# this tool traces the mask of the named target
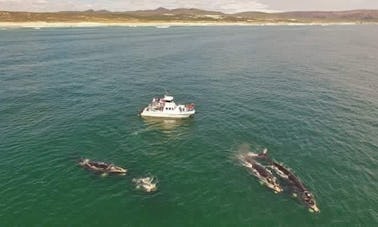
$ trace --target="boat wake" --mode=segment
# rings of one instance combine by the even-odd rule
[[[131,135],[136,136],[143,133],[150,131],[150,129],[146,128],[142,129],[140,129],[135,131],[131,133]]]

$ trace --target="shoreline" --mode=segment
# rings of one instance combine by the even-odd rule
[[[112,26],[127,27],[150,27],[167,28],[173,26],[315,26],[342,25],[378,25],[378,23],[369,23],[347,22],[341,22],[337,23],[333,22],[327,23],[322,22],[304,23],[265,23],[231,22],[212,22],[208,23],[204,22],[0,22],[0,28],[55,28],[78,27],[108,27]]]

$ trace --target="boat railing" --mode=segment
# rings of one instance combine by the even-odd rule
[[[194,110],[195,105],[193,104],[195,103],[189,103],[191,104],[186,104],[185,107],[187,110],[188,111],[190,111]]]

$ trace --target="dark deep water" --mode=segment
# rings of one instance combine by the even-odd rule
[[[67,28],[34,30],[30,29],[16,29],[0,30],[0,226],[102,226],[109,224],[120,226],[324,226],[375,226],[378,222],[378,156],[378,26],[304,26],[226,27],[173,27],[166,29],[150,27]],[[272,157],[290,167],[314,193],[321,211],[318,215],[310,213],[303,205],[287,194],[275,194],[263,186],[236,161],[235,157],[247,144],[253,152],[268,148]],[[165,89],[169,90],[179,102],[195,102],[198,113],[193,119],[182,121],[153,121],[140,119],[136,113],[155,96],[162,95]],[[76,161],[81,157],[113,162],[129,169],[129,175],[100,177],[77,166]],[[148,173],[159,178],[159,191],[154,194],[146,194],[135,190],[131,180]]]

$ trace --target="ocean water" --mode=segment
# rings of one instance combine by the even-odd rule
[[[375,226],[378,222],[378,27],[373,25],[352,26],[174,27],[163,29],[152,27],[138,27],[9,29],[0,32],[0,226],[102,226],[110,224],[117,226],[360,226]],[[288,193],[276,194],[260,184],[235,158],[238,153],[248,151],[260,152],[266,147],[273,158],[291,168],[314,194],[321,212],[317,214],[311,213],[299,202]],[[182,121],[168,120],[144,120],[137,116],[138,111],[155,96],[163,95],[165,90],[169,91],[179,103],[194,102],[198,112],[194,118]],[[76,162],[82,157],[114,163],[127,168],[130,172],[125,176],[99,176],[79,167]],[[136,190],[131,179],[148,175],[157,176],[159,189],[156,193],[148,194]]]

